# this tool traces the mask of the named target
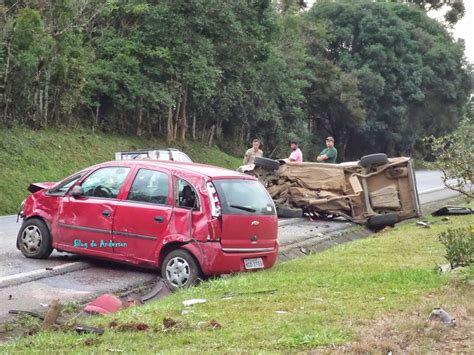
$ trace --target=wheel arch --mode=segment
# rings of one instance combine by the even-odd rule
[[[158,268],[161,270],[162,263],[168,254],[174,250],[181,249],[185,250],[190,253],[195,260],[202,274],[203,272],[202,255],[201,257],[198,249],[195,245],[188,242],[177,241],[173,241],[166,244],[162,247],[158,256]]]

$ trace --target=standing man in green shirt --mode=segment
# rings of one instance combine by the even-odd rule
[[[337,155],[337,150],[334,146],[335,142],[333,136],[328,136],[330,137],[327,137],[325,142],[326,144],[326,148],[321,151],[321,153],[317,156],[317,160],[318,162],[327,163],[331,163],[335,164],[336,163]]]

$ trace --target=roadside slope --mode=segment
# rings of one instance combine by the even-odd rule
[[[454,344],[462,353],[470,353],[474,345],[471,333],[474,316],[472,304],[474,265],[445,274],[437,272],[436,265],[445,263],[445,251],[436,236],[446,229],[473,226],[474,216],[453,216],[448,219],[430,217],[425,218],[432,228],[421,228],[413,223],[402,224],[392,229],[387,229],[368,238],[337,246],[324,252],[281,263],[269,270],[208,281],[192,289],[182,290],[164,299],[104,317],[88,319],[88,323],[106,328],[102,336],[78,334],[64,329],[57,331],[46,331],[5,344],[1,351],[9,353],[31,349],[42,353],[52,348],[59,352],[85,353],[114,351],[126,353],[165,352],[176,353],[199,352],[210,353],[243,352],[300,352],[313,350],[331,353],[346,349],[351,353],[429,353],[431,349],[438,349],[441,354],[451,352]],[[459,321],[456,329],[425,322],[432,309],[441,305]],[[191,299],[206,299],[206,303],[184,308],[182,301]],[[392,319],[400,328],[391,327]],[[409,319],[408,324],[398,323],[405,319]],[[370,330],[370,340],[365,336]],[[384,327],[376,327],[381,322]]]
[[[15,213],[19,204],[28,193],[26,189],[31,182],[48,181],[57,181],[81,169],[90,165],[114,159],[114,152],[120,150],[167,147],[166,142],[156,139],[144,138],[96,133],[86,130],[33,130],[21,127],[16,127],[12,129],[0,129],[0,195],[2,199],[0,206],[0,215]],[[196,162],[205,163],[233,169],[240,165],[240,159],[228,155],[216,148],[192,142],[185,144],[176,144],[172,146],[184,151]]]

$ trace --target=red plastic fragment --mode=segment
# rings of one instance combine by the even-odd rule
[[[84,311],[88,313],[94,313],[105,314],[112,313],[124,308],[121,299],[111,294],[103,294],[85,306]]]

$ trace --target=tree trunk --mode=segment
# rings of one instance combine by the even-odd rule
[[[219,118],[218,117],[217,124],[217,125],[215,129],[216,133],[216,136],[217,138],[221,138],[222,132],[222,127],[223,119]]]
[[[7,58],[5,66],[4,83],[3,82],[4,87],[4,91],[3,96],[4,106],[3,119],[6,123],[7,122],[7,118],[9,105],[9,101],[8,90],[7,91],[9,72],[10,68],[11,50],[11,46],[10,42],[8,42],[7,49]]]
[[[178,99],[177,105],[176,107],[174,120],[173,125],[173,137],[172,141],[175,141],[177,137],[178,126],[179,114],[181,108],[181,104],[182,96],[180,95]]]
[[[193,116],[192,133],[192,138],[194,142],[196,139],[196,115],[194,112]]]
[[[187,119],[186,107],[187,105],[187,88],[185,87],[184,91],[182,96],[183,96],[181,108],[181,112],[179,121],[180,131],[180,140],[184,143],[186,139],[186,134],[188,126]]]
[[[214,123],[211,127],[209,135],[208,144],[210,146],[212,146],[213,142],[214,134],[216,129],[216,125]]]
[[[46,70],[45,77],[45,81],[44,100],[43,121],[45,126],[49,125],[48,124],[48,118],[49,112],[48,108],[49,104],[49,92],[51,76],[51,73],[48,67]]]
[[[174,125],[173,124],[173,111],[171,106],[170,106],[168,111],[167,128],[167,133],[166,131],[167,137],[167,144],[169,145],[173,140],[174,135],[173,130]]]
[[[140,98],[139,101],[139,105],[137,119],[136,135],[140,137],[141,136],[143,135],[142,123],[143,119],[143,98]]]

